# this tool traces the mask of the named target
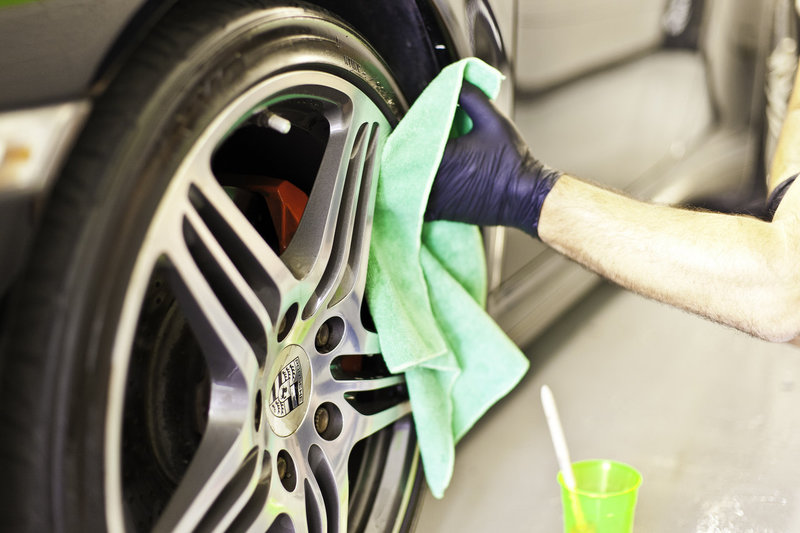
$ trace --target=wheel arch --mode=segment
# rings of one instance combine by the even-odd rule
[[[491,10],[485,0],[395,0],[391,2],[375,2],[371,0],[309,0],[308,3],[327,10],[353,27],[373,46],[389,67],[408,101],[412,102],[444,66],[462,57],[476,55],[505,71],[508,61],[502,39],[493,24],[486,24],[487,12],[491,20]],[[96,72],[90,88],[90,95],[96,96],[102,93],[133,51],[146,37],[149,31],[178,0],[144,0],[125,26],[121,27],[113,44],[106,53]]]

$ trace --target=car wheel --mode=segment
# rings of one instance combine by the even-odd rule
[[[5,322],[0,398],[0,469],[4,474],[1,523],[13,531],[262,531],[275,532],[402,531],[408,529],[421,476],[404,378],[387,372],[363,296],[377,172],[382,145],[404,107],[402,96],[375,52],[351,29],[328,14],[302,4],[247,0],[179,3],[155,29],[102,96],[48,203],[30,267],[11,297]]]

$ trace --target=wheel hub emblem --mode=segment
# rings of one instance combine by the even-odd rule
[[[273,415],[280,418],[285,417],[303,403],[304,398],[303,379],[303,371],[299,357],[296,357],[288,364],[282,368],[274,381],[271,389],[269,406]]]
[[[301,425],[305,419],[311,401],[313,377],[309,358],[303,348],[298,345],[289,345],[284,348],[272,363],[270,372],[265,378],[264,385],[269,391],[268,409],[266,413],[270,426],[275,434],[282,437],[287,437],[293,434]]]

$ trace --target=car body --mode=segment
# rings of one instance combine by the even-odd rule
[[[0,528],[18,531],[134,530],[409,531],[423,479],[404,378],[387,373],[363,297],[378,155],[393,125],[439,70],[458,58],[478,55],[510,74],[510,65],[495,17],[487,2],[413,1],[387,2],[323,0],[311,3],[227,0],[222,2],[55,0],[5,3],[0,8],[0,235],[3,342],[0,371],[3,412],[2,468],[8,475],[0,516]],[[512,91],[507,88],[501,101],[509,111]]]

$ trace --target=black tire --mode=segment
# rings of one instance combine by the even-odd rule
[[[208,403],[219,400],[200,321],[187,313],[169,260],[150,272],[143,299],[130,305],[138,264],[179,171],[223,111],[261,82],[304,70],[334,77],[370,101],[392,125],[403,111],[404,101],[384,64],[353,30],[326,14],[302,4],[261,0],[211,0],[177,3],[101,97],[48,203],[29,267],[13,292],[4,329],[0,381],[0,470],[4,477],[0,495],[0,531],[81,531],[171,529],[160,513],[182,482],[211,424]],[[295,462],[315,462],[306,481],[305,518],[292,525],[293,513],[278,514],[267,523],[269,531],[356,531],[365,527],[408,528],[420,480],[415,440],[407,411],[390,424],[348,449],[350,509],[331,509],[332,489],[319,479],[332,476],[319,466],[321,450],[293,457]],[[188,529],[212,529],[224,523],[233,530],[250,528],[279,480],[287,491],[286,459],[256,445],[242,465],[254,471],[245,480],[247,497],[229,498],[243,478],[227,479],[223,492]],[[279,324],[290,314],[309,331],[327,320],[326,335],[337,328],[337,322],[334,301],[321,296],[314,306],[288,302],[266,303],[269,331],[262,333],[266,354],[258,357],[258,392],[245,397],[256,417],[254,435],[260,435],[270,385],[271,363],[288,341]],[[361,357],[356,378],[375,378],[380,384],[368,399],[349,398],[367,417],[383,408],[408,405],[403,381],[390,376],[369,352],[317,346],[318,355],[329,357],[327,366],[335,370],[337,357]],[[259,157],[252,155],[252,139],[225,144],[241,131],[236,128],[219,140],[213,161],[215,175],[258,173]],[[300,153],[286,160],[277,172],[300,169],[291,180],[313,198],[314,170],[321,163]],[[398,485],[389,522],[377,522],[371,513],[388,502],[380,498],[391,469]],[[216,280],[214,257],[203,271],[226,311],[240,303],[224,301],[227,279]],[[177,449],[154,459],[153,424],[171,426],[162,437]],[[285,104],[285,111],[303,113],[321,104],[300,99]],[[347,335],[371,336],[349,321],[338,346],[348,345]],[[122,338],[133,337],[122,366],[114,357]],[[188,420],[182,404],[200,405],[199,422]],[[123,321],[129,305],[143,309],[134,323]],[[314,333],[309,341],[292,330],[296,343],[313,352]],[[237,241],[225,249],[238,268]],[[307,416],[324,441],[337,438],[314,426],[313,412]],[[176,327],[166,326],[174,312],[184,314]],[[112,493],[119,493],[119,510],[111,511]],[[235,501],[240,510],[230,515],[225,501]],[[388,469],[389,452],[403,464]],[[243,119],[258,122],[259,111],[253,110]],[[297,479],[291,491],[302,491],[304,479]],[[292,448],[287,443],[282,451],[291,463]],[[124,380],[123,400],[114,384]],[[259,232],[267,242],[274,237],[267,229]],[[160,414],[146,412],[156,403]],[[293,265],[299,279],[304,267]],[[271,471],[285,470],[278,480]],[[118,453],[120,465],[108,459]]]

